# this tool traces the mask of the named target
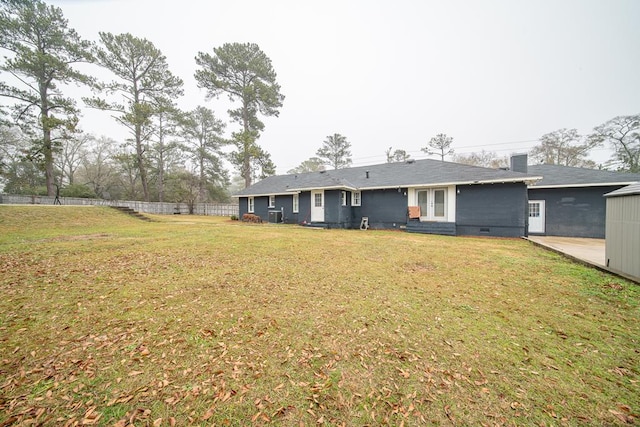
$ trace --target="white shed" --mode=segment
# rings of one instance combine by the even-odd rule
[[[636,281],[640,281],[640,183],[636,183],[606,194],[606,244],[606,266],[613,271],[629,277]]]

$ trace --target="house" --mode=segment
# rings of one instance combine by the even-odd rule
[[[634,280],[640,282],[640,182],[632,185],[616,190],[605,195],[606,201],[606,230],[605,253],[606,266],[613,271],[629,277]]]
[[[542,179],[530,184],[528,189],[529,219],[528,234],[572,237],[605,238],[606,203],[603,195],[640,180],[640,174],[572,167],[557,165],[526,165],[526,155],[512,156],[512,170],[544,177]]]
[[[527,234],[527,186],[542,178],[538,175],[486,168],[427,159],[308,173],[284,175],[268,177],[235,194],[239,199],[240,215],[251,213],[259,216],[265,221],[310,225],[332,228],[352,228],[401,229],[412,232],[452,235],[473,235],[519,237]]]

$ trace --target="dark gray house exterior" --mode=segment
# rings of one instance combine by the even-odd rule
[[[627,185],[640,181],[640,174],[635,174],[619,172],[554,165],[530,165],[525,169],[520,171],[543,177],[542,179],[529,185],[528,193],[529,205],[529,234],[536,235],[544,235],[593,238],[605,238],[606,203],[604,195]]]
[[[275,176],[266,178],[235,194],[239,199],[240,215],[251,212],[266,221],[319,226],[330,228],[360,228],[366,226],[379,229],[401,229],[412,232],[453,235],[479,235],[509,237],[519,237],[527,234],[527,186],[542,178],[535,174],[485,168],[428,159],[318,172]]]

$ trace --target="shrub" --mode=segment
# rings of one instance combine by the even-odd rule
[[[262,223],[262,220],[260,216],[254,214],[246,213],[247,214],[243,214],[242,219],[243,222],[260,223]]]
[[[96,194],[91,188],[86,185],[82,184],[72,184],[60,188],[60,196],[64,197],[87,198],[96,198]]]

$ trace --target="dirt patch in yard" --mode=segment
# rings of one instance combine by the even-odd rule
[[[74,235],[60,236],[38,240],[38,242],[56,242],[73,241],[77,241],[92,240],[109,238],[113,237],[113,235],[102,233],[97,233],[95,234]]]

